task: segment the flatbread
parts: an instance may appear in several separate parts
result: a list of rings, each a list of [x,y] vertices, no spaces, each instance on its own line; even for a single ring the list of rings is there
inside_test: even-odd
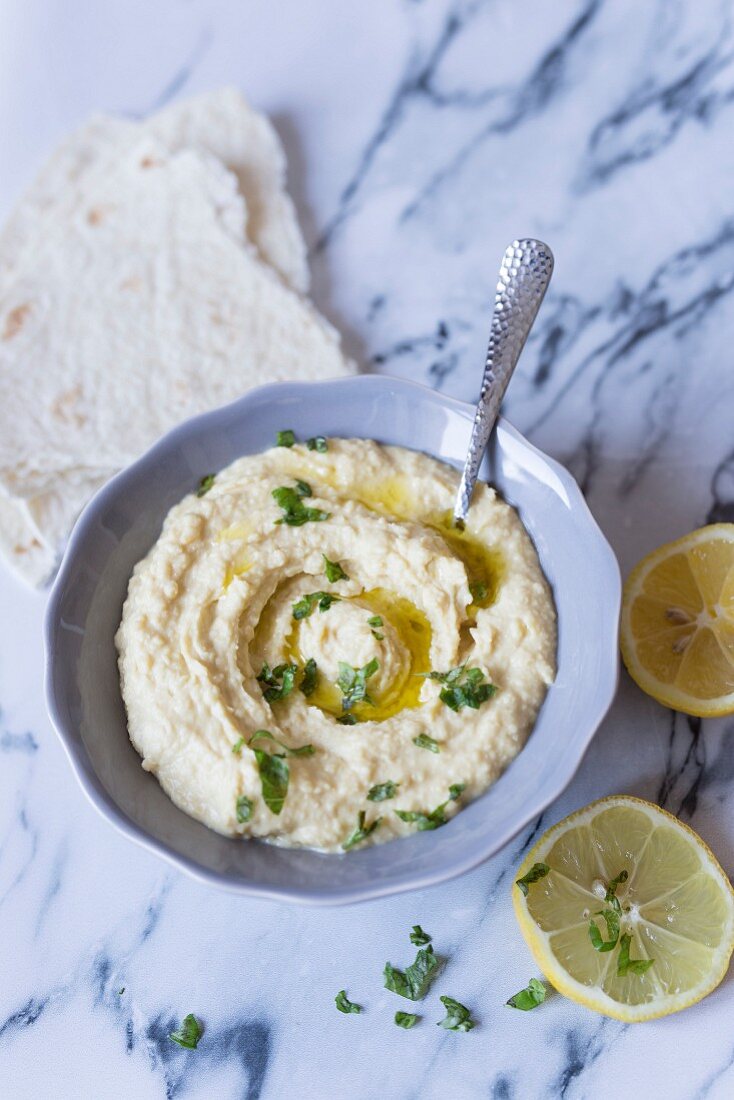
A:
[[[251,108],[236,88],[225,88],[177,102],[140,123],[97,114],[63,141],[42,168],[0,232],[0,289],[44,237],[46,217],[69,215],[78,203],[78,190],[89,173],[111,163],[146,136],[152,136],[173,152],[189,147],[213,154],[234,172],[248,210],[246,235],[262,256],[295,290],[305,293],[310,285],[306,251],[292,202],[285,189],[286,162],[280,142],[269,120]]]
[[[350,373],[354,366],[343,358],[337,332],[247,244],[247,210],[239,179],[204,151],[188,148],[172,153],[167,143],[140,135],[123,153],[86,160],[69,200],[43,214],[43,233],[29,232],[0,289],[0,380],[7,395],[0,408],[0,491],[19,505],[46,547],[55,554],[89,489],[135,458],[169,428],[192,415],[227,402],[263,381],[318,378]],[[13,555],[21,571],[23,556]]]

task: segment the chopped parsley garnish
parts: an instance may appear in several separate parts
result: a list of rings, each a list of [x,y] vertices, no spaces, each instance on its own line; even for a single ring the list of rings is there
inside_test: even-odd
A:
[[[488,592],[488,587],[486,583],[482,582],[473,582],[469,584],[469,589],[473,602],[478,602],[486,599]]]
[[[263,694],[266,701],[271,702],[282,700],[292,692],[295,684],[295,677],[299,667],[294,663],[281,664],[271,669],[266,661],[257,679],[265,688]]]
[[[444,685],[439,698],[453,710],[458,712],[465,706],[474,709],[479,709],[480,705],[490,699],[497,691],[497,687],[490,683],[483,683],[485,675],[480,668],[466,668],[466,664],[456,667],[444,673],[435,671],[425,674],[427,677]]]
[[[371,628],[371,632],[376,639],[380,641],[384,640],[384,634],[380,633],[378,628],[383,628],[383,621],[380,615],[374,615],[367,620],[368,624]]]
[[[422,733],[413,738],[413,743],[418,747],[425,749],[437,754],[441,752],[439,743],[426,734]]]
[[[540,862],[536,862],[524,876],[516,881],[515,885],[520,889],[524,896],[528,896],[528,890],[529,886],[545,876],[549,873],[550,867],[546,863]]]
[[[329,609],[334,602],[339,602],[340,597],[329,593],[319,591],[304,595],[301,599],[293,603],[292,608],[293,618],[298,621],[302,620],[309,617],[317,605],[321,613]]]
[[[236,805],[236,814],[237,822],[242,824],[246,823],[251,819],[253,808],[253,802],[246,796],[243,795],[237,798]]]
[[[271,494],[276,503],[283,511],[283,516],[275,521],[277,525],[284,524],[291,526],[300,526],[310,521],[317,522],[324,521],[330,518],[330,514],[319,509],[304,506],[302,498],[311,496],[312,492],[308,483],[298,480],[295,488],[283,486],[274,489]]]
[[[316,662],[313,658],[309,658],[305,663],[299,689],[305,697],[310,697],[316,689],[318,681],[318,670]]]
[[[335,1003],[338,1010],[343,1013],[348,1014],[358,1014],[362,1012],[362,1006],[352,1002],[347,998],[345,990],[340,990],[335,998]]]
[[[123,985],[118,991],[118,995],[121,996],[125,993],[125,988]]]
[[[216,474],[210,473],[201,478],[196,494],[199,498],[204,496],[212,487],[215,481]]]
[[[509,1006],[522,1011],[529,1011],[541,1004],[545,1001],[547,994],[547,989],[545,984],[537,978],[531,978],[527,987],[523,989],[508,999],[506,1003]]]
[[[347,726],[352,726],[358,724],[358,719],[353,715],[348,713],[340,716],[335,719],[340,724]]]
[[[324,453],[328,451],[328,444],[326,438],[322,436],[316,436],[308,439],[306,443],[307,449],[311,451],[316,451],[320,453]]]
[[[456,801],[460,796],[465,788],[466,784],[453,784],[449,789],[449,798],[429,813],[418,811],[394,811],[403,822],[416,824],[418,831],[424,831],[433,830],[447,824],[445,810],[450,801]]]
[[[396,1025],[406,1030],[414,1027],[418,1022],[420,1018],[417,1014],[413,1014],[400,1011],[395,1012],[394,1021]]]
[[[169,1033],[169,1038],[180,1046],[189,1049],[196,1049],[199,1040],[203,1032],[201,1025],[197,1019],[193,1014],[188,1014],[184,1019],[181,1027],[177,1030]]]
[[[423,946],[427,944],[431,941],[431,936],[426,933],[421,927],[420,925],[413,926],[409,939],[412,944],[416,946]]]
[[[617,966],[617,975],[623,977],[630,973],[637,974],[644,974],[653,964],[655,959],[630,959],[629,952],[631,941],[631,935],[625,932],[620,939],[620,947]]]
[[[472,1020],[470,1010],[459,1002],[452,998],[447,996],[441,996],[440,999],[446,1009],[447,1016],[437,1025],[449,1030],[460,1032],[467,1032],[474,1028],[476,1022]]]
[[[405,971],[395,968],[389,962],[385,964],[384,973],[384,984],[385,988],[403,997],[414,1001],[421,1000],[427,992],[434,978],[439,967],[439,961],[430,945],[419,950],[413,963],[408,966]]]
[[[279,815],[283,808],[289,785],[289,768],[287,762],[282,754],[273,754],[272,756],[263,750],[253,749],[257,764],[260,778],[263,799],[270,810],[274,815]]]
[[[375,657],[359,669],[355,668],[345,662],[339,662],[339,675],[336,682],[343,694],[342,705],[343,711],[348,712],[356,702],[364,702],[370,705],[375,705],[367,690],[367,680],[379,670],[379,662]]]
[[[376,818],[369,825],[365,825],[366,815],[364,811],[359,811],[357,827],[352,834],[342,845],[342,848],[345,852],[360,843],[372,834],[378,828],[382,821],[381,817]]]
[[[290,448],[295,444],[295,433],[291,429],[278,431],[276,438],[276,446]]]
[[[236,755],[241,755],[242,748],[245,746],[246,742],[244,737],[240,737],[232,746],[232,753]]]
[[[372,786],[367,795],[367,800],[374,802],[378,802],[394,798],[398,791],[400,784],[392,781],[386,781],[386,782]]]
[[[620,929],[620,921],[622,913],[621,905],[616,895],[617,887],[628,879],[628,874],[627,870],[623,870],[607,884],[604,901],[610,906],[596,912],[594,916],[601,916],[605,923],[608,937],[606,941],[602,937],[594,917],[590,918],[588,933],[594,949],[600,952],[608,952],[614,949],[619,941]]]
[[[270,731],[262,729],[255,732],[250,738],[248,743],[251,747],[254,741],[260,739],[266,739],[272,741],[285,751],[286,754],[293,756],[312,756],[316,751],[313,745],[307,744],[297,748],[290,747],[277,739]]]
[[[324,562],[325,574],[331,584],[343,579],[348,580],[348,576],[339,563],[332,562],[325,554],[321,554]]]
[[[255,757],[260,778],[263,799],[272,813],[279,816],[283,808],[289,785],[289,768],[284,755],[288,754],[294,756],[311,756],[316,750],[309,744],[296,748],[292,748],[277,740],[269,730],[258,730],[250,737],[248,744]],[[260,739],[271,740],[285,751],[283,753],[270,754],[261,749],[253,747],[253,742]]]

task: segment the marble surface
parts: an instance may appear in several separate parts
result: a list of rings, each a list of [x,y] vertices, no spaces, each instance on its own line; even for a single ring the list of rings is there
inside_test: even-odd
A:
[[[272,116],[287,147],[292,188],[312,251],[315,297],[367,369],[399,373],[469,399],[477,390],[497,261],[508,240],[528,233],[548,240],[556,254],[556,277],[506,404],[507,414],[533,441],[572,468],[626,570],[652,546],[712,519],[734,520],[731,347],[734,342],[734,141],[734,47],[729,0],[375,0],[365,5],[333,0],[166,0],[100,4],[89,0],[5,0],[0,10],[0,201],[5,211],[53,142],[97,107],[138,116],[176,96],[232,81]],[[556,996],[531,1014],[514,1013],[502,1003],[536,972],[510,912],[510,876],[533,832],[599,795],[626,791],[655,799],[699,830],[731,873],[734,868],[734,720],[697,722],[664,711],[622,678],[617,700],[567,793],[526,833],[476,872],[443,887],[345,910],[307,911],[229,897],[194,883],[122,839],[85,803],[44,713],[40,628],[45,598],[0,575],[0,1092],[5,1098],[258,1098],[597,1098],[621,1086],[657,1100],[721,1100],[734,1095],[733,984],[731,977],[698,1008],[660,1022],[630,1027],[591,1014]],[[408,929],[420,921],[449,960],[439,988],[471,1006],[481,1025],[468,1036],[440,1031],[437,995],[426,1002],[424,1026],[405,1033],[391,1023],[396,999],[380,987],[383,963],[409,960]],[[205,1022],[206,1034],[196,1052],[183,1052],[166,1038],[172,1023],[191,1010]],[[367,1009],[362,1016],[340,1016],[332,999],[342,986]]]

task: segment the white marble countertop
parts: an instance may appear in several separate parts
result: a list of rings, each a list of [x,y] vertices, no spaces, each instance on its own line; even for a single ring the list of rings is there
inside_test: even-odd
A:
[[[366,368],[399,373],[469,398],[477,391],[497,262],[507,241],[527,233],[549,240],[556,254],[555,280],[505,410],[523,432],[575,472],[625,571],[652,546],[712,519],[734,520],[733,390],[734,291],[734,53],[728,0],[374,0],[366,5],[333,0],[159,0],[154,4],[6,0],[0,11],[0,202],[4,212],[55,140],[97,108],[139,115],[175,96],[232,82],[273,118],[289,153],[290,183],[312,251],[314,296]],[[536,972],[511,913],[508,885],[530,830],[479,870],[439,888],[348,909],[313,911],[233,898],[196,884],[118,836],[83,799],[44,712],[40,624],[45,600],[2,573],[0,583],[0,1091],[5,1098],[284,1098],[597,1098],[622,1088],[657,1100],[723,1100],[734,1095],[733,980],[689,1012],[644,1026],[624,1026],[554,996],[533,1014],[514,1013],[502,1004]],[[734,720],[700,722],[673,715],[646,698],[623,676],[617,700],[571,786],[532,831],[603,794],[629,792],[655,799],[699,830],[731,873],[734,866]],[[428,1024],[408,1033],[393,1026],[394,998],[380,987],[383,962],[409,958],[407,931],[417,921],[433,934],[437,950],[451,957],[440,989],[472,1006],[481,1025],[469,1035],[450,1035]],[[183,1052],[166,1038],[172,1022],[192,1010],[206,1023],[206,1038],[195,1052]],[[335,1012],[333,995],[343,987],[368,1008],[360,1017]],[[426,1019],[438,1018],[437,997],[430,998]]]

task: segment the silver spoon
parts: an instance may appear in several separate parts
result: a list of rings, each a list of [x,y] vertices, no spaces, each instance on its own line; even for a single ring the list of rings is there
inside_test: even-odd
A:
[[[553,254],[547,245],[535,239],[514,240],[505,251],[500,269],[484,374],[465,464],[454,507],[454,526],[463,528],[470,505],[479,469],[490,435],[498,417],[502,399],[534,322],[552,276],[554,265]]]

